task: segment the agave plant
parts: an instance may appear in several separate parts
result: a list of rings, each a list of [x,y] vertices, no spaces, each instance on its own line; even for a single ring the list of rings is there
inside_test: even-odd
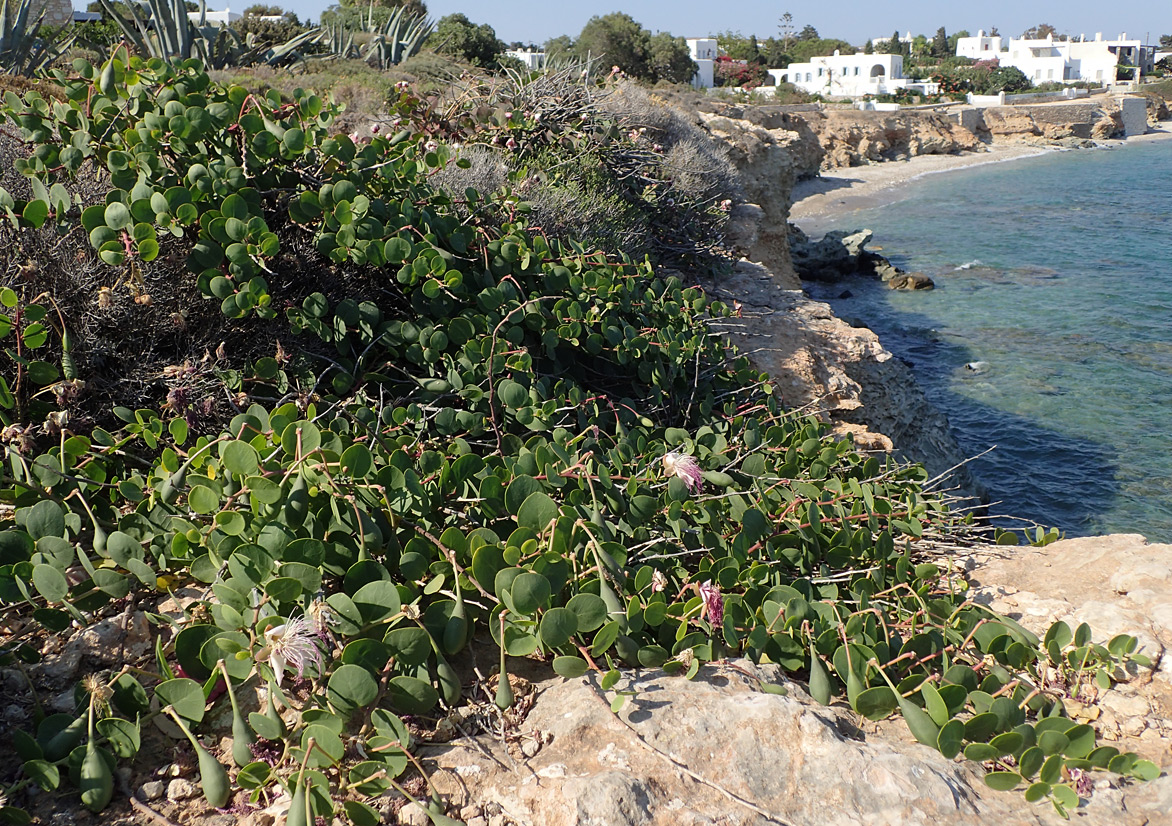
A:
[[[132,19],[128,20],[116,12],[111,0],[100,0],[107,14],[118,23],[127,39],[139,53],[158,58],[171,63],[195,57],[211,68],[223,68],[260,62],[277,65],[298,57],[297,48],[314,40],[320,33],[315,29],[301,34],[278,46],[258,45],[251,41],[247,42],[230,26],[218,26],[207,22],[206,0],[202,1],[198,22],[191,21],[184,0],[145,0],[145,5],[134,3],[128,4]]]
[[[210,38],[190,20],[183,0],[146,0],[145,6],[138,3],[128,3],[123,7],[130,13],[131,19],[127,20],[114,6],[112,0],[100,0],[105,13],[120,26],[126,39],[140,54],[158,58],[170,63],[185,60],[193,57],[201,59],[206,65],[210,63],[209,46],[215,39],[214,31]],[[206,23],[206,1],[201,6],[201,23]]]
[[[424,15],[409,13],[404,6],[397,7],[381,25],[376,21],[375,6],[372,1],[366,18],[360,18],[360,34],[368,35],[361,44],[356,44],[356,34],[342,25],[326,25],[317,37],[316,42],[325,46],[329,57],[350,58],[359,58],[376,65],[381,69],[398,64],[419,52],[425,40],[434,28],[435,23]]]
[[[374,6],[372,2],[364,30],[374,35],[364,47],[363,59],[376,61],[380,69],[385,69],[389,66],[396,65],[419,52],[424,41],[434,28],[434,22],[422,15],[407,13],[405,5],[398,7],[382,26],[375,25],[373,16]]]
[[[45,16],[43,11],[31,22],[33,0],[0,0],[0,73],[32,77],[59,57],[72,41],[72,36],[55,42],[38,36]]]

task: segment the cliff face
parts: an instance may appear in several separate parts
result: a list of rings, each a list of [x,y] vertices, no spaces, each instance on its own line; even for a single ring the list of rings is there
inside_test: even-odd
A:
[[[978,137],[944,115],[925,111],[887,113],[852,110],[826,110],[821,112],[804,112],[797,115],[813,132],[826,151],[823,168],[833,169],[927,154],[954,154],[960,152],[980,151],[983,147]]]
[[[741,119],[705,114],[700,117],[715,139],[726,145],[730,159],[737,171],[741,188],[747,203],[737,207],[731,217],[728,240],[730,244],[748,258],[761,263],[770,269],[784,286],[794,290],[800,286],[790,259],[787,230],[792,187],[797,180],[816,175],[824,153],[815,136],[786,127],[788,122],[768,129]]]
[[[1099,102],[993,107],[982,110],[983,117],[976,124],[977,132],[993,141],[1045,143],[1077,141],[1104,140],[1123,135],[1124,127],[1120,106],[1111,100]]]
[[[791,258],[788,218],[794,181],[815,175],[826,157],[817,134],[806,121],[763,107],[751,111],[753,120],[704,114],[700,116],[715,139],[725,143],[748,202],[733,208],[727,241],[745,257],[732,274],[719,277],[705,286],[727,303],[741,305],[741,318],[732,319],[724,329],[758,367],[775,378],[788,408],[803,408],[834,425],[840,433],[851,433],[862,449],[897,451],[909,459],[922,462],[934,476],[963,461],[959,449],[949,432],[947,419],[928,403],[908,368],[885,349],[870,329],[853,327],[834,316],[829,306],[804,296]],[[967,493],[980,495],[977,484],[961,469],[955,479]]]

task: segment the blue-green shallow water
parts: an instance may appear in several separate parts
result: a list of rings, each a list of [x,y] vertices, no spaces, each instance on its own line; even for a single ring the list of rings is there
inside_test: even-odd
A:
[[[1105,150],[1064,152],[922,178],[909,187],[906,198],[890,205],[845,216],[829,228],[871,227],[886,256],[906,270],[924,272],[936,280],[935,292],[904,293],[861,279],[810,291],[830,302],[841,317],[863,319],[892,351],[909,362],[931,401],[946,413],[966,456],[997,446],[973,468],[999,505],[992,510],[1056,525],[1073,535],[1137,531],[1152,540],[1172,540],[1172,140]],[[977,371],[965,366],[984,361]]]

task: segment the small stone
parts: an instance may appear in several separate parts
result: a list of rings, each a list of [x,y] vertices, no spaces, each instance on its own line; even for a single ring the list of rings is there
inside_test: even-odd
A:
[[[525,739],[521,745],[521,752],[525,757],[530,758],[535,757],[542,748],[542,744],[538,741],[534,739]]]
[[[199,792],[197,786],[190,781],[184,778],[175,778],[168,783],[166,795],[169,800],[185,800],[196,796]]]
[[[488,826],[488,820],[485,818],[480,816],[476,816],[467,819],[465,822],[466,826]]]
[[[476,804],[470,804],[463,807],[460,811],[460,818],[466,821],[481,815],[482,809],[480,805]]]
[[[507,826],[507,818],[502,814],[497,814],[489,818],[488,822],[488,826]]]
[[[398,816],[398,822],[406,826],[430,826],[431,820],[424,808],[417,803],[410,802],[399,811]]]
[[[1146,721],[1142,718],[1135,717],[1123,720],[1120,726],[1122,733],[1127,736],[1136,737],[1142,734],[1147,727]]]
[[[139,794],[140,799],[148,802],[157,800],[163,797],[166,790],[165,784],[161,781],[156,780],[146,782],[140,787]]]

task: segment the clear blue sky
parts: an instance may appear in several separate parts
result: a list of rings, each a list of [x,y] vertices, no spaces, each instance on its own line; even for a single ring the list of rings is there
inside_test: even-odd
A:
[[[823,37],[837,37],[861,45],[868,37],[887,36],[895,29],[930,35],[943,24],[949,32],[997,27],[1003,35],[1017,35],[1037,23],[1050,23],[1063,33],[1092,37],[1099,31],[1109,38],[1126,31],[1129,37],[1157,41],[1160,34],[1172,34],[1172,1],[1154,0],[1115,4],[1092,0],[1068,0],[1062,3],[1045,3],[1028,0],[986,0],[982,2],[942,3],[937,0],[906,0],[884,3],[871,0],[834,0],[817,4],[772,0],[740,0],[734,3],[711,0],[492,0],[425,0],[434,19],[458,11],[474,22],[490,24],[502,40],[540,43],[559,34],[576,35],[591,17],[618,10],[626,12],[652,31],[665,30],[684,37],[702,36],[729,29],[765,37],[776,35],[779,16],[789,10],[797,28],[811,23]],[[332,0],[267,0],[315,21]],[[238,11],[258,0],[232,0],[232,7]],[[228,0],[208,0],[208,9],[222,9]],[[76,8],[84,8],[86,0],[73,0]]]

